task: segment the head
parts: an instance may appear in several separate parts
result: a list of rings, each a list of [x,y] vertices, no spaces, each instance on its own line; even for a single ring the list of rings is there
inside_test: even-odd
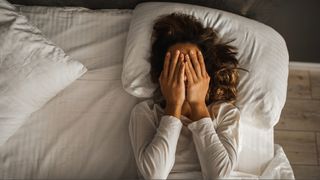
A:
[[[163,68],[165,53],[168,51],[172,53],[178,49],[184,54],[186,54],[191,50],[200,50],[203,55],[207,72],[211,78],[206,98],[206,104],[208,105],[214,102],[221,101],[235,103],[237,92],[237,86],[239,81],[238,66],[238,61],[236,58],[236,48],[226,43],[222,43],[217,34],[212,28],[206,27],[193,16],[179,13],[172,13],[172,14],[161,16],[156,20],[153,27],[152,40],[152,47],[150,59],[151,65],[151,79],[153,83],[159,84],[158,80]],[[163,107],[165,106],[165,102],[158,96],[162,96],[160,88],[155,91],[155,100]]]

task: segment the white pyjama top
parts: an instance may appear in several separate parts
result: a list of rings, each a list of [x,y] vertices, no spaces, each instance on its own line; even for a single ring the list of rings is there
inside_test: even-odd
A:
[[[206,117],[194,122],[181,114],[181,119],[168,115],[164,115],[164,111],[158,104],[154,104],[153,100],[149,99],[138,103],[133,109],[131,113],[129,128],[129,133],[134,154],[138,170],[139,178],[150,179],[212,179],[228,177],[236,164],[238,149],[238,136],[240,113],[238,109],[233,105],[229,103],[213,104],[209,105],[208,109],[211,117]],[[193,122],[187,125],[183,122]]]

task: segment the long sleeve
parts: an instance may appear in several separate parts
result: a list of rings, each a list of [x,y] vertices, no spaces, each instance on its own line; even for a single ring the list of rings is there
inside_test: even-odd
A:
[[[133,149],[134,154],[138,169],[145,179],[166,179],[168,176],[174,164],[175,160],[175,156],[176,148],[182,125],[181,121],[175,117],[166,115],[162,116],[158,127],[157,127],[153,113],[145,103],[140,103],[132,110],[131,115],[129,127],[129,132]]]
[[[213,122],[210,117],[203,118],[199,120],[189,124],[188,127],[192,133],[193,140],[195,144],[201,167],[202,174],[204,179],[215,179],[219,178],[228,177],[235,166],[237,161],[238,141],[238,131],[240,114],[238,109],[225,107],[221,108],[220,107],[219,116],[213,120],[217,122]],[[217,123],[217,128],[214,127],[214,123]]]

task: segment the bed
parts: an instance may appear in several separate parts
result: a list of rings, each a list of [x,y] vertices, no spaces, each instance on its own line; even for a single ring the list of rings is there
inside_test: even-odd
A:
[[[30,6],[15,5],[18,12],[27,17],[30,23],[40,29],[42,33],[74,59],[80,62],[88,69],[86,73],[60,92],[39,110],[33,113],[4,145],[0,146],[0,178],[20,179],[25,178],[29,179],[62,178],[96,178],[127,179],[137,178],[136,166],[129,139],[128,126],[130,113],[135,104],[143,100],[128,93],[124,90],[121,78],[126,42],[132,16],[134,10],[128,9],[108,9],[94,10],[78,7],[58,7]],[[243,143],[238,165],[233,177],[246,178],[293,178],[293,174],[288,161],[281,147],[273,144],[273,128],[263,129],[244,123],[241,126],[243,132],[246,131],[246,137],[252,137]],[[273,170],[278,168],[278,172]]]

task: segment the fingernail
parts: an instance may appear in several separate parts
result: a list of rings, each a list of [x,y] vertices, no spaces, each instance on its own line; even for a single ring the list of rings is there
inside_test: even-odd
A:
[[[190,54],[194,54],[193,49],[192,51],[191,49]]]
[[[179,54],[180,52],[181,51],[177,50],[176,53]]]
[[[166,54],[167,58],[170,54],[170,52],[167,52]]]
[[[189,58],[189,55],[187,53],[186,58]]]

